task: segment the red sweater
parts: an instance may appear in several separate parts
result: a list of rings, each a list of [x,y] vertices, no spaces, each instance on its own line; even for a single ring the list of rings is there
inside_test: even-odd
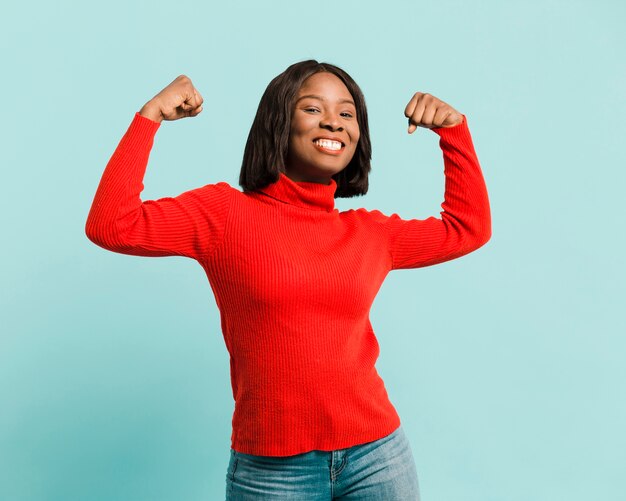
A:
[[[393,432],[401,422],[375,366],[380,349],[369,318],[370,306],[390,270],[422,267],[457,258],[482,246],[491,236],[490,210],[487,192],[465,117],[463,123],[450,128],[430,129],[439,136],[444,159],[445,197],[440,218],[402,219],[396,213],[388,216],[377,210],[355,209],[339,212],[334,206],[335,180],[328,185],[294,181],[285,176],[258,192],[245,193],[224,182],[209,184],[173,197],[141,201],[142,183],[155,135],[161,125],[136,113],[105,169],[85,225],[89,240],[110,251],[141,256],[186,256],[197,260],[206,272],[220,312],[222,333],[230,356],[230,375],[235,406],[232,422],[231,447],[241,453],[282,457],[314,450],[336,450],[376,440]]]

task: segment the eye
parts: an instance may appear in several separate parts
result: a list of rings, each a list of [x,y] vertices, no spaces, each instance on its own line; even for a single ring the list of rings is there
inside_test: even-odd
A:
[[[320,111],[315,108],[309,107],[304,109],[306,111]]]
[[[348,118],[352,118],[353,116],[352,114],[348,112],[345,112],[341,114],[344,115],[348,117]]]

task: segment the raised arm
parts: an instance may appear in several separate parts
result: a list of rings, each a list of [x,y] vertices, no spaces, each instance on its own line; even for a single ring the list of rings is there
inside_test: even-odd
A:
[[[152,257],[178,255],[199,259],[209,254],[219,243],[223,237],[229,205],[235,190],[226,183],[210,184],[181,194],[176,197],[167,197],[156,200],[141,201],[140,194],[144,187],[143,180],[154,138],[162,120],[173,120],[189,116],[196,116],[202,109],[202,99],[187,77],[181,75],[136,113],[129,127],[106,166],[95,195],[85,226],[86,235],[91,241],[108,250],[120,253]]]
[[[402,219],[395,213],[384,220],[389,232],[390,251],[392,258],[392,269],[402,269],[422,267],[448,261],[469,253],[484,245],[491,238],[491,218],[488,193],[467,123],[466,116],[430,94],[416,93],[405,109],[405,114],[409,119],[409,134],[419,127],[428,128],[440,136],[439,144],[443,154],[445,181],[445,193],[440,218],[432,217],[425,219]]]

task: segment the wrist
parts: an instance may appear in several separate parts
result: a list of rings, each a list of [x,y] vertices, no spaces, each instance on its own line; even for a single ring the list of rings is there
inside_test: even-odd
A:
[[[145,117],[155,122],[160,123],[162,122],[163,118],[160,108],[157,104],[150,101],[143,106],[139,112],[140,115]]]

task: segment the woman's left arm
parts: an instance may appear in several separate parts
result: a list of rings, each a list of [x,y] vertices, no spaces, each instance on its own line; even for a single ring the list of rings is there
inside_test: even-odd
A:
[[[449,105],[429,94],[416,93],[404,111],[409,120],[409,134],[419,127],[428,128],[440,136],[439,145],[443,152],[445,183],[445,193],[440,218],[432,217],[425,219],[402,219],[396,213],[389,217],[385,223],[389,231],[392,269],[401,269],[423,267],[450,260],[472,252],[485,244],[491,238],[491,218],[489,201],[485,183],[467,123],[467,118]]]

